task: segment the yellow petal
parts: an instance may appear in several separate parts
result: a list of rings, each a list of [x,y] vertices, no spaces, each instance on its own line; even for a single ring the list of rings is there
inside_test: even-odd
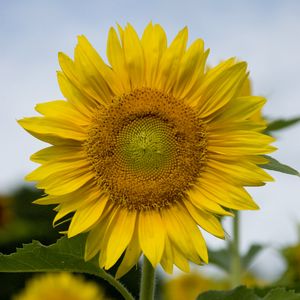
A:
[[[126,64],[129,75],[130,80],[132,89],[137,88],[143,86],[144,80],[144,56],[142,47],[138,36],[133,27],[129,23],[124,30],[124,43],[123,45]]]
[[[210,126],[207,129],[208,134],[223,133],[225,134],[232,131],[240,130],[251,131],[262,132],[266,127],[266,125],[261,122],[260,123],[254,122],[251,120],[241,120],[243,121],[237,120],[229,120],[229,119],[223,122],[210,122]]]
[[[41,189],[45,189],[46,194],[58,195],[62,195],[73,192],[81,187],[85,184],[92,179],[94,180],[94,174],[88,169],[75,170],[71,173],[67,171],[62,171],[49,176],[39,182],[36,186]]]
[[[183,254],[179,253],[181,252],[177,250],[176,247],[173,247],[172,250],[173,254],[174,264],[181,270],[186,273],[190,272],[190,268],[189,263]]]
[[[84,256],[84,260],[87,261],[91,259],[101,250],[103,241],[103,237],[105,233],[106,228],[108,219],[108,217],[104,218],[101,218],[100,222],[93,227],[89,232],[86,240],[85,247]]]
[[[248,78],[244,83],[241,90],[240,95],[242,97],[248,96],[252,95],[252,85],[250,79]]]
[[[57,204],[62,202],[71,200],[72,198],[67,197],[63,197],[62,201],[61,202],[58,196],[47,195],[47,196],[39,198],[39,199],[33,201],[32,203],[42,205],[46,205]]]
[[[228,180],[232,180],[232,182],[238,182],[242,185],[257,185],[257,186],[261,185],[266,181],[273,181],[273,178],[263,170],[255,165],[250,163],[242,162],[231,163],[225,162],[207,160],[207,172],[219,173],[219,174],[224,176]]]
[[[76,59],[74,62],[66,55],[60,52],[59,55],[59,63],[64,74],[77,89],[87,98],[95,104],[100,104],[107,107],[107,103],[105,95],[110,96],[108,92],[107,94],[98,86],[94,82],[91,74],[87,73],[88,71],[85,66],[87,62],[81,54],[80,49],[79,51],[78,45],[75,49]],[[103,87],[104,89],[108,87]]]
[[[63,72],[58,71],[57,74],[57,78],[60,89],[65,98],[69,101],[68,102],[89,119],[93,116],[95,107],[96,107],[95,101],[90,97],[79,90],[66,76]]]
[[[188,37],[188,31],[186,27],[180,31],[171,44],[165,51],[160,61],[156,80],[155,87],[162,89],[167,93],[170,92],[176,81],[179,65],[186,48],[187,41]]]
[[[101,248],[99,258],[98,260],[100,268],[104,268],[106,263],[107,255],[107,249],[108,241],[110,238],[112,229],[114,224],[116,223],[115,218],[119,211],[120,210],[116,208],[115,205],[109,202],[108,201],[109,210],[108,208],[107,221],[105,228],[105,232],[103,238],[102,237]]]
[[[214,122],[219,123],[224,123],[224,121],[241,120],[245,120],[252,116],[254,114],[261,109],[266,102],[266,100],[264,97],[254,96],[249,96],[245,97],[241,97],[237,98],[232,101],[230,101],[224,110],[214,121]]]
[[[184,201],[184,203],[187,209],[191,215],[198,225],[200,225],[203,229],[212,234],[218,237],[223,238],[224,238],[224,232],[219,220],[212,214],[211,213],[207,213],[203,210],[201,210],[192,205],[189,201]]]
[[[140,244],[141,248],[145,255],[149,260],[154,268],[160,261],[164,250],[165,236],[165,230],[164,225],[162,221],[160,213],[158,211],[150,210],[148,211],[141,211],[139,215],[139,236]]]
[[[122,83],[124,91],[129,91],[130,89],[130,83],[126,65],[124,53],[119,40],[116,32],[114,28],[110,28],[109,35],[108,33],[107,50],[107,55],[110,65],[111,63],[112,68],[116,73],[120,79],[121,84]]]
[[[141,254],[141,248],[139,243],[138,232],[138,227],[136,224],[135,229],[130,242],[127,248],[123,259],[119,267],[115,276],[117,279],[121,277],[129,271],[133,266],[138,264],[138,261]]]
[[[62,137],[46,133],[38,133],[31,131],[24,129],[33,136],[40,140],[50,144],[60,146],[64,146],[66,145],[71,146],[78,147],[82,145],[80,141],[78,140],[67,139]],[[18,123],[22,126],[20,123],[20,120],[18,120]]]
[[[72,139],[78,141],[82,141],[86,139],[86,133],[84,128],[79,126],[74,123],[69,122],[60,120],[54,118],[36,117],[29,118],[24,118],[18,121],[19,124],[30,133],[46,134],[51,136],[56,136],[60,138],[68,139]]]
[[[124,30],[117,22],[117,26],[120,38],[122,45],[124,45]]]
[[[58,196],[59,195],[48,195],[37,200],[33,201],[33,203],[42,205],[55,204],[63,203],[68,202],[72,202],[76,204],[76,205],[77,206],[73,209],[75,210],[81,206],[79,205],[78,207],[78,203],[82,205],[84,205],[94,199],[94,195],[98,194],[99,196],[101,193],[98,186],[95,183],[91,181],[83,186],[78,190],[77,191]]]
[[[106,81],[102,74],[97,67],[97,64],[101,63],[101,60],[99,63],[99,56],[91,47],[87,47],[86,39],[82,36],[78,38],[78,43],[75,49],[74,61],[76,68],[76,74],[79,81],[81,85],[93,95],[95,95],[95,99],[102,105],[107,106],[111,99],[114,95],[108,85]]]
[[[258,209],[257,205],[247,191],[241,186],[237,186],[229,183],[225,181],[220,178],[213,176],[210,174],[205,174],[201,179],[198,187],[200,191],[204,190],[208,193],[211,194],[215,201],[224,207],[227,207],[233,209],[239,210],[243,209],[252,210]]]
[[[115,95],[119,95],[123,93],[124,91],[121,83],[118,77],[114,71],[107,65],[104,62],[100,56],[94,48],[89,42],[84,35],[78,37],[78,45],[82,50],[86,57],[94,67],[100,75],[106,82],[109,87]]]
[[[215,132],[210,134],[208,138],[209,140],[208,150],[214,152],[223,154],[232,155],[259,155],[268,153],[273,152],[275,147],[268,145],[276,140],[274,138],[258,132],[252,131],[237,130],[225,133],[223,132],[219,133]]]
[[[199,81],[203,75],[206,58],[204,54],[204,44],[203,40],[198,39],[192,44],[183,56],[182,60],[179,67],[177,79],[173,91],[173,93],[176,97],[181,99],[185,97],[196,83],[199,84]]]
[[[174,261],[173,256],[173,252],[170,240],[169,240],[168,236],[165,236],[165,246],[163,255],[161,260],[161,264],[166,273],[172,274],[173,272],[173,267]]]
[[[62,120],[66,120],[70,122],[78,125],[83,126],[89,125],[91,121],[90,118],[88,118],[78,110],[75,110],[73,106],[69,103],[63,100],[56,100],[58,101],[44,102],[46,103],[37,104],[35,108],[37,112],[41,113],[42,114],[46,117],[58,119]]]
[[[52,146],[45,148],[31,155],[30,159],[34,162],[36,162],[42,164],[52,161],[62,160],[71,161],[79,160],[83,158],[85,154],[81,146]]]
[[[241,62],[225,70],[221,73],[217,75],[207,87],[202,86],[199,90],[200,96],[197,107],[199,115],[202,118],[208,117],[215,112],[220,110],[224,106],[237,95],[241,86],[245,80],[247,75],[246,70],[247,66],[246,63]]]
[[[84,257],[85,261],[89,260],[95,256],[99,251],[101,251],[106,248],[105,239],[104,240],[105,234],[105,233],[111,221],[112,217],[113,215],[114,217],[114,206],[108,201],[106,205],[105,209],[102,214],[99,221],[94,225],[88,235],[85,246],[85,250]]]
[[[223,72],[236,64],[236,58],[233,57],[223,61],[214,67],[208,69],[205,75],[205,80],[203,83],[203,84],[202,88],[206,88],[205,89],[214,81],[217,76]]]
[[[186,209],[177,205],[175,205],[171,208],[162,210],[162,218],[164,223],[166,227],[167,233],[170,239],[176,246],[176,247],[180,249],[187,259],[191,260],[194,262],[199,264],[200,262],[198,250],[195,249],[194,243],[194,239],[198,240],[201,234],[197,228],[195,223],[191,228],[191,223],[189,222],[184,214]],[[197,245],[202,249],[202,244]],[[205,257],[205,253],[201,253],[201,257],[203,254]],[[197,230],[198,234],[194,231]],[[190,220],[192,218],[189,216]]]
[[[53,221],[53,225],[56,226],[56,222],[68,214],[82,208],[87,205],[95,199],[100,197],[101,193],[98,188],[91,184],[87,184],[78,191],[61,196],[54,196],[49,196],[58,201],[52,203],[58,203],[60,204],[54,209],[58,212]],[[43,200],[41,199],[34,202],[39,204],[41,204],[37,202]],[[49,197],[47,201],[51,201]]]
[[[89,162],[86,159],[82,158],[80,160],[56,162],[49,162],[45,164],[44,164],[33,171],[26,176],[25,179],[29,181],[37,181],[42,180],[51,175],[59,173],[63,171],[70,173],[82,169],[86,170],[89,166]]]
[[[53,227],[60,225],[57,222],[69,214],[72,213],[81,206],[81,203],[78,201],[74,201],[70,202],[62,203],[57,206],[56,206],[54,210],[58,212],[53,220]]]
[[[167,40],[166,35],[164,31],[160,25],[156,24],[153,26],[151,21],[144,31],[141,42],[143,48],[145,60],[145,78],[146,86],[153,86],[154,81],[156,76],[159,63],[162,56],[167,46]]]
[[[97,198],[92,202],[77,210],[73,217],[68,230],[68,237],[70,238],[86,230],[96,223],[100,218],[102,214],[109,197],[107,194],[103,194]]]
[[[268,159],[262,156],[246,156],[246,158],[248,161],[257,165],[266,164],[268,163]]]
[[[116,214],[113,221],[111,223],[109,228],[105,234],[109,236],[106,251],[106,257],[105,268],[108,269],[115,264],[122,254],[128,245],[132,237],[134,230],[136,219],[136,211],[129,211],[125,209],[120,208]]]
[[[197,225],[191,217],[189,213],[187,211],[183,204],[179,204],[178,207],[178,211],[182,212],[182,214],[178,216],[180,217],[183,225],[184,223],[191,237],[191,241],[197,253],[203,262],[208,263],[208,253],[205,241]],[[198,259],[193,262],[198,263]]]
[[[232,213],[228,211],[223,209],[217,202],[215,198],[209,193],[205,190],[198,187],[195,187],[187,192],[191,202],[197,207],[200,209],[204,210],[220,215],[227,215],[231,217]]]

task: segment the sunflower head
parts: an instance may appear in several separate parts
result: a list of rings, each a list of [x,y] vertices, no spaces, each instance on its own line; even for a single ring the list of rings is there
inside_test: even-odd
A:
[[[248,76],[246,63],[230,59],[208,70],[205,65],[208,52],[200,38],[187,47],[188,30],[184,27],[169,45],[165,33],[160,25],[150,23],[140,38],[131,25],[109,31],[107,46],[108,63],[104,62],[84,36],[79,36],[74,61],[63,54],[58,55],[62,71],[58,72],[58,81],[65,99],[37,105],[36,110],[43,116],[23,119],[18,122],[34,136],[52,145],[34,154],[30,159],[42,165],[27,176],[28,180],[37,181],[37,187],[44,189],[48,195],[35,202],[41,204],[57,204],[55,223],[71,213],[71,221],[68,231],[69,238],[82,232],[88,232],[85,255],[87,260],[99,254],[99,266],[109,269],[124,254],[117,276],[121,276],[136,264],[142,252],[154,266],[160,263],[166,272],[172,272],[174,264],[184,271],[189,271],[189,261],[200,264],[208,260],[206,246],[199,227],[222,239],[225,236],[218,217],[231,214],[230,209],[258,209],[244,186],[259,186],[273,179],[258,166],[266,162],[262,155],[273,151],[272,138],[262,133],[265,125],[253,118],[261,109],[265,102],[264,98],[243,93]]]
[[[89,136],[85,144],[85,150],[94,169],[101,186],[110,193],[112,200],[119,206],[131,210],[146,210],[166,208],[176,202],[189,185],[195,183],[205,157],[205,127],[193,110],[176,99],[171,95],[166,95],[156,89],[146,88],[139,88],[114,100],[112,105],[108,108],[98,112],[89,131]]]

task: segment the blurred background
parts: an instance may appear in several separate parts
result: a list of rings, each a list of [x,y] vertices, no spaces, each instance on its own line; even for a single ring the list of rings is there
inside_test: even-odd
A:
[[[41,1],[35,0],[19,1],[15,0],[11,1],[0,0],[0,35],[1,39],[0,54],[0,136],[1,144],[0,167],[0,252],[8,253],[14,251],[15,247],[34,238],[49,244],[58,238],[58,231],[50,229],[53,216],[52,207],[38,207],[29,203],[41,193],[23,181],[24,175],[36,167],[29,159],[29,155],[46,146],[25,132],[15,121],[20,118],[35,115],[34,106],[38,103],[62,98],[56,80],[56,72],[59,68],[56,54],[61,50],[72,57],[77,35],[84,34],[101,54],[105,58],[107,33],[110,27],[129,22],[141,33],[148,22],[159,23],[164,27],[170,41],[182,27],[189,26],[189,42],[199,37],[204,39],[206,47],[211,49],[208,64],[213,65],[224,59],[234,56],[241,60],[247,60],[255,94],[265,96],[268,100],[263,114],[270,119],[289,118],[300,116],[300,2],[296,0],[264,0],[233,1],[169,0],[140,1],[136,0],[86,1]],[[272,172],[276,181],[261,188],[248,189],[261,208],[259,211],[241,213],[241,248],[243,253],[254,243],[268,245],[256,258],[251,267],[264,280],[278,280],[286,270],[288,263],[277,251],[297,243],[299,238],[297,226],[300,221],[300,191],[299,178]],[[278,160],[300,170],[300,145],[299,140],[300,124],[276,133],[277,140],[276,145],[279,149],[273,156]],[[225,248],[225,242],[206,235],[210,249]],[[223,220],[229,236],[231,231],[230,220]],[[215,272],[210,266],[204,270],[208,274]],[[32,224],[26,220],[35,220]]]

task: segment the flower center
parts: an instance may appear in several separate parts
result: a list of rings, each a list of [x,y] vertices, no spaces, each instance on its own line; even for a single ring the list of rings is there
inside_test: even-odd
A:
[[[111,201],[120,206],[135,210],[158,209],[169,206],[182,199],[191,185],[195,184],[205,164],[206,156],[206,131],[205,126],[191,107],[171,95],[149,88],[140,88],[114,99],[108,108],[99,108],[88,132],[88,138],[84,146],[95,173],[100,188],[109,191]]]
[[[150,175],[152,177],[157,176],[173,162],[174,162],[176,149],[176,141],[171,130],[165,122],[155,117],[145,117],[143,118],[134,120],[124,128],[121,131],[117,139],[117,147],[119,153],[118,158],[126,167],[137,174],[144,176]]]

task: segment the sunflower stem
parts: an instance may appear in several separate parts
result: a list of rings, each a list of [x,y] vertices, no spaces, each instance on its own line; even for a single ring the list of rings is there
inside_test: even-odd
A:
[[[108,275],[102,278],[104,279],[110,283],[123,297],[126,300],[133,300],[135,299],[131,294],[121,282],[117,280],[112,276],[107,273],[106,274]]]
[[[241,283],[241,272],[242,274],[241,265],[241,261],[239,245],[240,241],[239,232],[240,219],[239,221],[240,216],[238,211],[235,212],[235,216],[233,219],[233,235],[231,243],[231,272],[230,276],[231,282],[231,287],[233,288],[240,285]]]
[[[154,298],[154,294],[155,284],[154,286],[155,280],[155,270],[152,266],[148,259],[147,259],[145,255],[143,261],[142,273],[140,289],[140,300],[153,300]]]

